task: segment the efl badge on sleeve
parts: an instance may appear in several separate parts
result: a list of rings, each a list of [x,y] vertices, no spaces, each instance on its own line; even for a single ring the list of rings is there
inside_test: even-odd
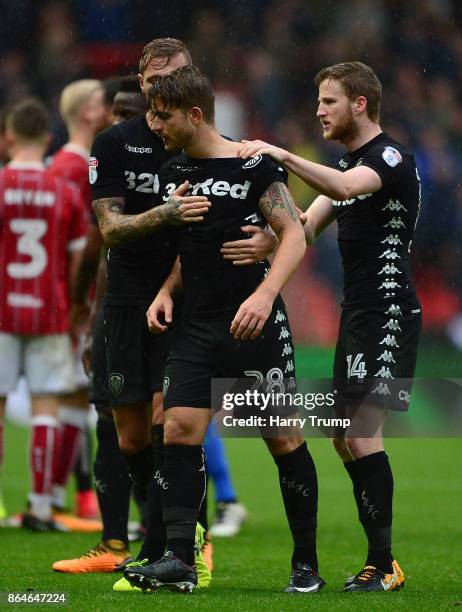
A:
[[[97,158],[94,157],[90,157],[89,162],[89,183],[93,185],[96,181],[98,177],[97,166],[98,168],[98,162]]]
[[[398,163],[402,162],[402,157],[398,150],[390,146],[386,146],[382,154],[382,157],[387,164],[391,167],[394,167],[398,165]]]

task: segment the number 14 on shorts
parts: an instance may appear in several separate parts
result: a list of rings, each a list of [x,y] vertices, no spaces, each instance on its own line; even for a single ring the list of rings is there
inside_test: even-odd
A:
[[[348,366],[347,375],[348,379],[356,377],[360,380],[364,379],[367,374],[367,371],[364,360],[362,360],[363,356],[363,353],[357,353],[353,359],[353,355],[347,355],[346,359]]]

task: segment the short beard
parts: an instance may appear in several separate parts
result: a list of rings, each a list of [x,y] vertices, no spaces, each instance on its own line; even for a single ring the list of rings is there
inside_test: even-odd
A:
[[[343,142],[350,141],[357,137],[359,129],[354,120],[352,112],[349,107],[348,113],[344,120],[334,128],[326,138],[328,140],[337,140]]]

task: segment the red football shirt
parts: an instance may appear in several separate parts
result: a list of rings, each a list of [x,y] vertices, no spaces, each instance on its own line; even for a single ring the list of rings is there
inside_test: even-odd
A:
[[[68,260],[70,252],[84,247],[87,230],[87,217],[84,204],[78,191],[73,185],[55,176],[41,164],[36,162],[22,163],[12,162],[0,171],[0,332],[29,335],[43,335],[68,331],[69,292],[68,285]]]
[[[92,200],[88,175],[89,152],[81,147],[68,143],[58,150],[52,159],[50,169],[54,175],[61,177],[75,184],[81,193],[82,199],[88,210],[91,212],[91,204]]]

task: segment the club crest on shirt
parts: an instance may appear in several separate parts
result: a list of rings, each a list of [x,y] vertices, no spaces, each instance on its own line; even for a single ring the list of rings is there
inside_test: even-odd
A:
[[[252,157],[245,163],[242,166],[243,169],[249,169],[254,167],[259,163],[260,163],[262,159],[262,155],[258,155],[254,157]]]
[[[109,386],[113,394],[117,396],[121,393],[124,385],[124,376],[119,373],[110,373],[109,376]]]
[[[94,184],[96,181],[98,177],[97,166],[98,168],[98,162],[97,158],[93,157],[90,157],[89,162],[89,180],[90,184]]]
[[[398,165],[398,163],[402,162],[402,156],[396,148],[390,146],[386,146],[382,154],[382,157],[387,164],[391,167],[394,167]]]

